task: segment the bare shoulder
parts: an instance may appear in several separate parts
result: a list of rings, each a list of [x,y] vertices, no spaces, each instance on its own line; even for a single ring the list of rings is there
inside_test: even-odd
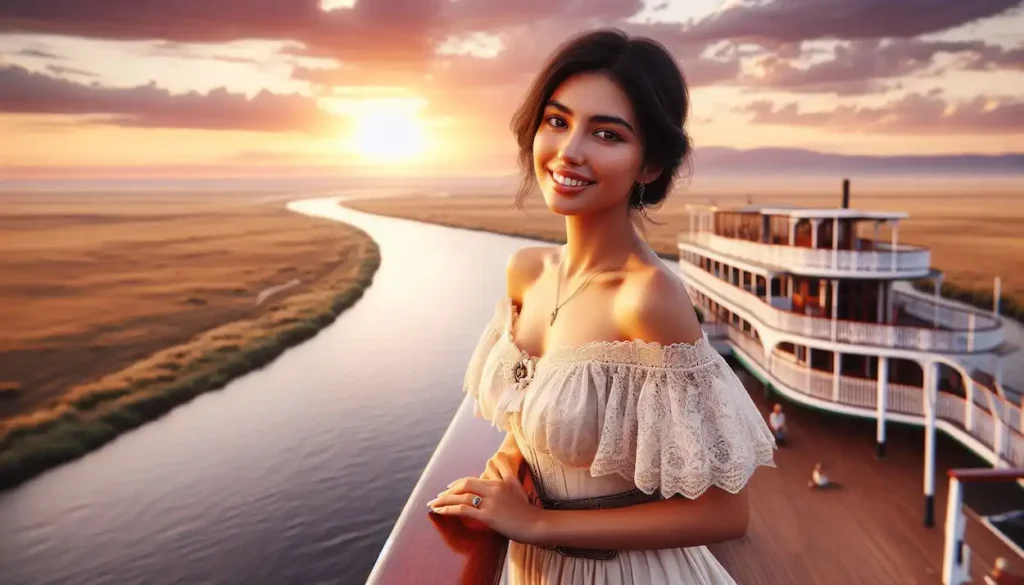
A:
[[[665,266],[659,264],[637,272],[625,282],[616,309],[617,319],[624,335],[631,339],[639,339],[664,345],[679,343],[692,343],[702,338],[702,329],[685,286],[682,281]]]
[[[555,246],[529,246],[518,249],[511,254],[508,260],[506,269],[507,283],[507,295],[521,305],[523,295],[544,271],[544,267],[558,254],[559,248]]]

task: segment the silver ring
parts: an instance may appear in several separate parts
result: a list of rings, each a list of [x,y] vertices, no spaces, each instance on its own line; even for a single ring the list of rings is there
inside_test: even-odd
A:
[[[481,503],[482,499],[480,496],[476,495],[477,496],[474,496],[471,502],[472,506],[475,507],[479,507],[480,503]]]

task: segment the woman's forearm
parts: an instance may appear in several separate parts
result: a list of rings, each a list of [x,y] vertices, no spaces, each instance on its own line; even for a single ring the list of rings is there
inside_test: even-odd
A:
[[[545,510],[540,516],[533,544],[538,545],[599,549],[660,549],[706,545],[742,537],[746,532],[748,520],[748,504],[745,492],[733,495],[713,487],[696,500],[675,498],[613,509],[585,510]]]

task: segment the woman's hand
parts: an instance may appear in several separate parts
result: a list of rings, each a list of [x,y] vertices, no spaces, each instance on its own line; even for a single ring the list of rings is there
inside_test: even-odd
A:
[[[530,543],[536,539],[540,520],[544,510],[531,504],[526,492],[508,462],[503,459],[496,459],[495,468],[500,475],[500,479],[486,479],[468,477],[457,480],[428,504],[435,513],[447,516],[454,516],[477,521],[510,539],[522,543]],[[478,506],[473,507],[473,499],[480,497]]]

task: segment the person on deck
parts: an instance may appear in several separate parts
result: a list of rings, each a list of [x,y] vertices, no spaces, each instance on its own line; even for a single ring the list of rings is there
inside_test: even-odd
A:
[[[824,473],[822,464],[819,461],[814,468],[811,479],[808,483],[808,487],[812,489],[827,487],[830,483],[828,476]]]
[[[769,416],[769,425],[775,437],[777,445],[785,445],[787,432],[786,419],[785,415],[782,410],[781,404],[775,404],[772,411]]]

